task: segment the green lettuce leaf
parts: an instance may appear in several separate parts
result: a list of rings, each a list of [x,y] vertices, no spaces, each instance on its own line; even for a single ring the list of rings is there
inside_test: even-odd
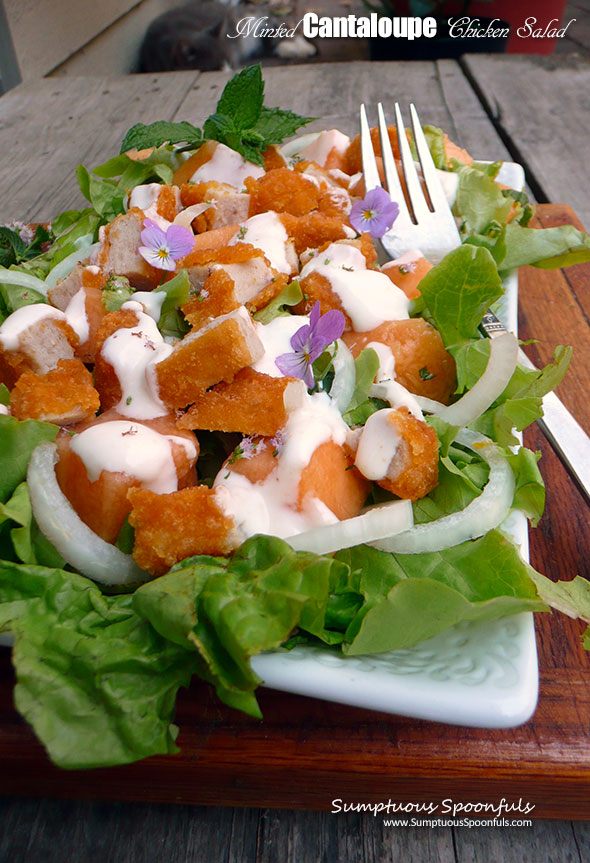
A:
[[[51,424],[28,419],[21,422],[12,416],[0,415],[0,502],[6,502],[13,493],[18,485],[25,480],[30,457],[36,446],[43,442],[54,440],[59,430],[58,426]]]
[[[504,224],[512,207],[513,201],[503,195],[502,191],[493,178],[473,167],[462,165],[457,168],[459,179],[455,202],[453,210],[463,219],[462,232],[468,235],[485,233],[487,228],[493,223]]]
[[[506,246],[506,253],[501,263],[502,270],[509,271],[527,264],[546,269],[560,268],[579,263],[590,261],[590,236],[570,225],[541,229],[524,227],[510,222],[506,228],[505,238]]]
[[[16,707],[32,726],[54,763],[63,768],[82,769],[128,763],[155,754],[176,752],[175,739],[178,731],[171,722],[176,694],[180,686],[187,686],[196,666],[193,654],[158,635],[146,620],[135,614],[131,595],[104,597],[97,586],[83,577],[57,569],[9,564],[0,562],[0,625],[9,623],[15,637],[13,659],[17,680],[14,694]]]
[[[375,554],[371,553],[371,567],[363,563],[364,547],[338,553],[336,557],[347,562],[352,570],[362,570],[361,590],[370,601],[360,609],[347,631],[344,649],[349,655],[383,652],[412,646],[464,620],[483,620],[527,611],[544,611],[548,608],[538,597],[531,579],[531,567],[522,561],[514,544],[496,530],[479,539],[438,552],[409,555],[384,555],[378,569],[375,565]],[[372,584],[374,577],[378,581],[379,589],[375,590]]]
[[[300,303],[303,299],[303,294],[298,280],[294,280],[286,285],[268,304],[256,312],[253,316],[256,321],[263,324],[268,324],[277,317],[290,314],[287,309]]]
[[[490,305],[502,295],[503,289],[494,259],[488,250],[470,245],[462,245],[445,256],[441,262],[427,273],[420,283],[420,289],[428,311],[440,333],[446,346],[463,342],[471,338],[477,330],[483,314]]]

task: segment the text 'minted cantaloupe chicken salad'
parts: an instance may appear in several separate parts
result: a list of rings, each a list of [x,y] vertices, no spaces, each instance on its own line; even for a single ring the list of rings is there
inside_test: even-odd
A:
[[[459,227],[463,244],[434,267],[416,248],[387,263],[378,262],[376,242],[395,222],[399,206],[382,190],[364,188],[359,140],[330,129],[280,147],[308,119],[263,105],[260,69],[252,66],[230,81],[202,131],[188,123],[137,125],[126,135],[121,154],[91,172],[80,166],[77,177],[90,206],[35,229],[17,224],[0,229],[2,435],[6,478],[1,484],[0,628],[15,633],[16,702],[57,763],[70,767],[120,763],[175,748],[171,716],[175,692],[194,673],[211,682],[224,702],[258,716],[250,655],[306,642],[346,653],[380,652],[414,644],[458,622],[564,605],[553,584],[530,568],[500,527],[513,507],[538,520],[545,495],[534,453],[520,447],[514,433],[542,414],[541,397],[563,377],[570,350],[558,347],[553,364],[538,372],[518,367],[515,336],[486,340],[477,331],[481,316],[502,294],[502,275],[525,263],[556,267],[590,257],[588,237],[572,228],[532,230],[527,196],[496,181],[501,164],[477,163],[433,126],[425,131]],[[572,597],[569,613],[584,615]],[[62,665],[70,649],[76,663]]]

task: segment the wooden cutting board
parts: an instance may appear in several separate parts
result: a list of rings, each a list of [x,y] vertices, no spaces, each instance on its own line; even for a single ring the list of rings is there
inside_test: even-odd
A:
[[[537,615],[540,680],[539,706],[532,720],[519,728],[493,731],[444,725],[368,711],[269,690],[259,691],[264,721],[253,720],[221,706],[206,685],[196,682],[179,698],[176,721],[180,727],[181,755],[153,758],[127,767],[67,773],[52,767],[32,732],[12,708],[13,677],[7,650],[0,656],[0,793],[11,794],[287,808],[331,809],[334,798],[352,802],[431,802],[523,801],[534,804],[534,817],[590,819],[590,657],[580,645],[581,624],[559,615]],[[590,400],[587,383],[590,366],[590,263],[559,272],[523,268],[520,274],[520,338],[536,337],[539,341],[526,350],[537,364],[549,360],[555,343],[574,344],[575,354],[570,373],[558,393],[582,425],[590,431]],[[542,468],[547,486],[547,512],[538,528],[531,532],[531,563],[553,578],[590,577],[590,529],[588,509],[562,465],[535,427],[525,436],[528,447],[542,450]],[[544,226],[578,222],[570,208],[559,205],[539,205],[537,221]]]

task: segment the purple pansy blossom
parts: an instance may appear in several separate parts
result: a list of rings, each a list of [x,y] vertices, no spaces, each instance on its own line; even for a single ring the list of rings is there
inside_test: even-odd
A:
[[[315,385],[312,366],[313,362],[320,356],[326,347],[342,336],[345,324],[345,318],[342,312],[338,310],[331,310],[323,315],[320,314],[320,304],[318,300],[311,311],[308,324],[303,325],[295,332],[290,341],[293,352],[282,354],[276,358],[275,364],[284,375],[300,378],[304,381],[309,389],[313,389]]]
[[[140,237],[143,244],[138,250],[141,256],[150,264],[158,269],[172,271],[176,269],[176,262],[191,252],[194,246],[195,239],[192,231],[183,226],[171,224],[165,232],[157,223],[149,219],[144,219],[144,229],[141,233]]]
[[[349,220],[352,227],[359,232],[368,231],[373,238],[381,238],[392,226],[399,213],[399,205],[392,201],[388,193],[382,187],[377,187],[367,192],[365,198],[354,203],[350,211]]]

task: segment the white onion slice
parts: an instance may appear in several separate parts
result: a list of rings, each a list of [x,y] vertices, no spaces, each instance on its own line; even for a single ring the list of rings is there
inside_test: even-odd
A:
[[[456,441],[477,453],[490,467],[488,482],[479,496],[459,512],[450,514],[430,523],[418,525],[409,530],[387,539],[372,543],[375,547],[388,552],[407,554],[438,551],[480,537],[499,526],[507,516],[510,510],[514,493],[514,476],[507,460],[494,443],[487,437],[468,429],[463,429],[458,432]]]
[[[361,544],[369,543],[384,537],[389,537],[399,532],[406,532],[413,526],[413,514],[411,502],[406,500],[399,500],[369,508],[359,516],[309,530],[284,539],[294,550],[314,552],[318,554],[324,554]]]
[[[214,206],[210,203],[202,203],[198,204],[192,205],[179,212],[172,223],[175,225],[180,225],[189,229],[191,229],[192,221],[212,206]]]
[[[46,296],[48,286],[44,281],[28,273],[0,268],[0,283],[13,285],[34,290]]]
[[[334,376],[330,392],[330,396],[336,403],[336,405],[341,412],[345,411],[350,403],[354,393],[356,382],[356,370],[354,358],[350,350],[342,340],[338,340],[336,353],[333,359]]]
[[[40,529],[67,562],[84,575],[102,584],[117,585],[144,582],[152,578],[149,574],[139,569],[133,558],[99,537],[81,520],[60,488],[55,475],[55,466],[57,459],[57,449],[54,443],[43,443],[34,450],[28,467],[27,478],[33,513]]]
[[[473,388],[451,406],[443,405],[433,400],[422,397],[416,397],[422,409],[437,416],[453,426],[462,427],[472,422],[482,414],[503,392],[514,372],[518,359],[518,341],[512,333],[506,332],[491,339],[490,355],[484,372]]]
[[[76,264],[86,259],[96,250],[100,247],[100,243],[91,244],[92,235],[84,235],[86,236],[76,241],[76,250],[62,260],[51,269],[45,280],[47,288],[54,288],[60,280],[65,278],[74,268]],[[82,240],[86,242],[79,242]]]

